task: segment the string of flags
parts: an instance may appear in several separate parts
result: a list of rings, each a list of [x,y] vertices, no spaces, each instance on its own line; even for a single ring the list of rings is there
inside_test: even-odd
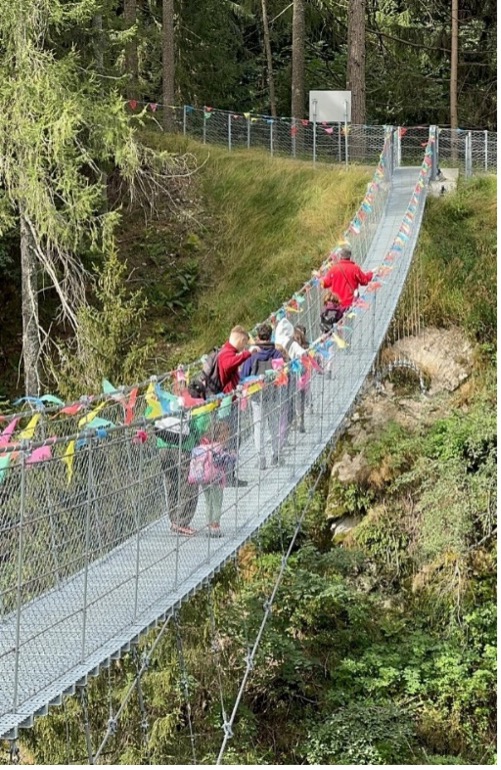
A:
[[[78,402],[67,404],[50,393],[39,397],[22,397],[13,403],[30,409],[15,415],[0,416],[0,423],[8,422],[0,433],[0,484],[4,481],[7,469],[21,457],[27,467],[59,458],[66,467],[67,484],[72,484],[75,454],[88,445],[89,440],[105,440],[111,430],[121,425],[131,426],[141,416],[138,412],[138,400],[142,388],[139,384],[129,388],[117,388],[107,379],[102,380],[102,393],[98,396],[82,397]],[[322,371],[324,362],[331,357],[333,345],[343,350],[349,344],[344,337],[344,331],[350,331],[350,320],[369,308],[376,292],[384,286],[394,267],[394,261],[401,255],[413,233],[413,224],[421,195],[431,168],[434,137],[429,138],[416,185],[394,241],[366,291],[366,296],[357,298],[351,309],[339,323],[335,331],[315,342],[301,358],[282,364],[270,377],[248,378],[241,384],[240,409],[246,409],[248,398],[270,383],[278,387],[287,386],[291,374],[296,378],[298,388],[305,388],[314,371]],[[151,378],[144,392],[145,409],[141,417],[151,420],[189,410],[192,416],[218,410],[221,417],[230,412],[232,401],[231,395],[207,401],[191,397],[186,389],[192,369],[196,364],[181,366],[162,376],[161,381],[184,386],[181,397],[163,387],[158,378]],[[361,203],[343,236],[322,264],[320,274],[328,268],[342,247],[349,244],[349,236],[360,232],[366,218],[372,212],[381,183],[385,175],[388,143],[392,139],[388,136],[372,179]],[[61,416],[77,418],[78,434],[69,440],[60,458],[53,456],[54,443],[62,441],[54,435],[43,439],[34,449],[29,445],[35,442],[36,432],[43,413],[50,412],[52,420]],[[309,291],[320,282],[319,275],[314,275],[268,319],[273,326],[289,314],[300,313]],[[110,403],[122,407],[123,418],[114,423],[100,414]],[[132,439],[135,444],[143,443],[149,438],[145,429],[137,429]],[[28,416],[29,420],[21,430],[20,423]]]

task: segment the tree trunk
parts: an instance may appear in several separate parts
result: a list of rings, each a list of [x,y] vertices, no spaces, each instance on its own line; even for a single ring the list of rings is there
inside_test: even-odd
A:
[[[304,83],[305,71],[305,0],[294,0],[293,7],[292,40],[292,73],[291,116],[297,119],[304,118],[305,96],[305,87]]]
[[[365,22],[366,0],[349,0],[348,17],[348,48],[347,71],[347,90],[351,90],[351,123],[355,125],[364,125],[366,120],[366,96],[365,73]]]
[[[457,99],[458,60],[458,0],[452,0],[451,39],[451,58],[450,81],[450,121],[451,129],[454,130],[458,128]]]
[[[173,131],[175,127],[174,112],[171,107],[174,103],[175,64],[174,47],[174,0],[163,0],[163,41],[162,45],[163,67],[163,126],[165,131]]]
[[[457,132],[458,124],[457,101],[458,56],[458,0],[452,0],[451,15],[451,56],[450,79],[450,115],[451,137],[451,159],[454,167],[458,162],[458,137]]]
[[[104,72],[103,36],[103,19],[102,14],[97,14],[93,16],[94,39],[94,49],[96,64],[96,69],[99,74]]]
[[[22,322],[23,326],[22,345],[22,353],[24,369],[25,395],[38,396],[40,392],[39,363],[40,355],[38,299],[37,263],[32,234],[24,217],[21,212],[20,223],[21,278],[22,282]]]
[[[126,44],[125,55],[125,66],[128,77],[127,94],[127,99],[138,99],[138,94],[137,90],[138,86],[138,64],[137,41],[135,37],[134,39]],[[135,25],[137,18],[137,4],[136,0],[124,0],[124,21],[128,29]]]
[[[263,29],[265,52],[266,50],[268,82],[271,116],[277,117],[274,82],[272,53],[271,48],[266,1],[267,0],[262,0],[262,11]]]

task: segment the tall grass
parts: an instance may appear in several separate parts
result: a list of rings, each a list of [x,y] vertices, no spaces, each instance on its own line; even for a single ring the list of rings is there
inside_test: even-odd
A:
[[[494,349],[496,336],[496,177],[490,176],[467,181],[461,181],[457,191],[442,198],[429,198],[418,245],[418,254],[422,257],[423,273],[423,309],[425,324],[443,326],[456,325],[464,328],[473,341],[480,343],[487,349]]]
[[[198,254],[200,277],[195,306],[190,319],[189,339],[177,346],[174,357],[180,359],[200,354],[214,344],[223,342],[230,328],[237,323],[252,326],[276,308],[304,283],[343,233],[362,197],[373,170],[369,168],[319,164],[314,168],[311,164],[290,159],[274,158],[259,150],[238,150],[231,153],[218,147],[206,146],[185,138],[153,135],[147,138],[150,143],[172,151],[190,151],[204,164],[199,173],[198,186],[205,211],[204,221],[208,222]]]

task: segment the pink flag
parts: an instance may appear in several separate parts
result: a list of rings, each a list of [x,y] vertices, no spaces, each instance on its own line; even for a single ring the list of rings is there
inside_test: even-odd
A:
[[[45,445],[34,450],[29,456],[26,461],[27,465],[36,463],[41,461],[45,461],[51,459],[51,448],[52,447]]]
[[[9,442],[20,418],[14,418],[4,430],[0,435],[0,446],[6,446]]]

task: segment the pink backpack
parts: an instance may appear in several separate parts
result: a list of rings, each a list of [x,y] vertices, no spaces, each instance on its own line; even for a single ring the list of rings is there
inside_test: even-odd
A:
[[[216,479],[218,472],[214,465],[213,459],[212,446],[202,444],[192,449],[188,480],[189,484],[210,484]]]

